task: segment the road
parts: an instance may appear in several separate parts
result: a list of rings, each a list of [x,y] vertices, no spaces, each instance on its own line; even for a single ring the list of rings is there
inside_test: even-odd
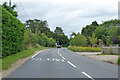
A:
[[[103,62],[97,61],[99,60],[91,59],[87,58],[76,53],[72,52],[69,50],[65,48],[60,48],[62,49],[49,49],[36,54],[33,56],[17,69],[8,76],[6,77],[9,78],[88,78],[92,80],[95,80],[95,78],[117,78],[118,76],[118,66],[116,65]]]

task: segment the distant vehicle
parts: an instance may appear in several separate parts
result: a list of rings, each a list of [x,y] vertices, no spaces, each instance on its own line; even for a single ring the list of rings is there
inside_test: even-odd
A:
[[[61,45],[57,45],[57,48],[61,48],[62,46]]]

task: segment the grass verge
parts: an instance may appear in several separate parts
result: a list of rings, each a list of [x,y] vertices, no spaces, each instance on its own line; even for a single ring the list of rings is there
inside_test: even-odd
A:
[[[36,48],[32,48],[25,50],[22,51],[18,53],[12,55],[4,58],[2,59],[0,59],[0,63],[2,60],[2,70],[6,70],[10,68],[11,67],[11,63],[12,64],[18,60],[24,58],[28,57],[33,54],[36,52],[34,51],[40,50],[49,49],[51,47],[40,47]]]
[[[76,52],[101,52],[101,48],[99,47],[81,47],[71,46],[67,48],[70,50]]]
[[[119,56],[117,64],[120,65],[120,56]]]

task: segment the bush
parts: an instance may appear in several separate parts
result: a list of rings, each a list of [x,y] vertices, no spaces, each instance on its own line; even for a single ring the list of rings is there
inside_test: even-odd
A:
[[[38,43],[43,46],[48,47],[54,47],[55,45],[55,40],[52,39],[54,38],[48,38],[45,34],[41,33],[39,33],[38,38]]]
[[[83,46],[83,47],[87,46],[87,40],[85,36],[83,35],[77,35],[73,40],[73,45],[76,46]]]
[[[70,50],[76,52],[101,52],[101,48],[99,47],[81,47],[71,46],[67,48]]]
[[[9,12],[4,8],[2,8],[2,57],[8,56],[12,54],[14,54],[20,51],[21,47],[22,41],[24,38],[24,25],[15,17]]]

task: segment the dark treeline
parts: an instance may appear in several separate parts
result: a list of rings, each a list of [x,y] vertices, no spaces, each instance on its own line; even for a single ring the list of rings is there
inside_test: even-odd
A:
[[[120,45],[120,20],[118,20],[114,19],[116,20],[111,20],[103,22],[102,24],[99,24],[95,21],[91,23],[93,24],[88,25],[82,29],[81,34],[77,34],[73,32],[71,35],[70,41],[70,45],[75,46],[98,46],[103,45],[107,46],[111,45],[118,44]]]

